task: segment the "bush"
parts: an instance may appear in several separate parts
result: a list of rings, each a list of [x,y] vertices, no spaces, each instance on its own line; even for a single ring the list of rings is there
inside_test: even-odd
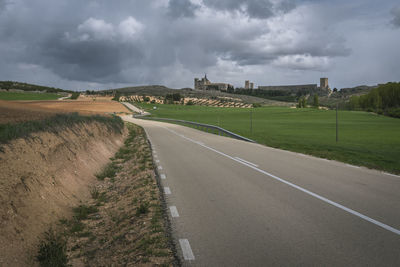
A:
[[[252,106],[253,108],[257,108],[263,106],[259,103],[253,103]]]
[[[61,266],[59,267],[67,266],[68,260],[66,253],[66,242],[61,236],[54,233],[52,229],[45,233],[45,238],[41,241],[39,245],[39,249],[37,257],[36,257],[39,262],[40,266],[46,267]]]
[[[190,100],[185,104],[188,105],[194,105],[194,102],[191,100]]]
[[[74,94],[73,92],[70,98],[70,99],[75,100],[79,98],[80,94],[79,92],[74,92]]]
[[[117,165],[115,163],[111,162],[112,163],[108,163],[102,171],[102,172],[99,173],[95,175],[99,180],[103,180],[107,177],[110,178],[114,178],[119,169]]]
[[[137,208],[136,215],[139,216],[142,214],[146,214],[149,210],[148,203],[143,203],[145,204],[139,204],[141,205]]]
[[[94,206],[79,205],[78,207],[73,208],[74,216],[75,219],[79,221],[82,220],[84,220],[88,218],[88,215],[98,212],[98,209]]]

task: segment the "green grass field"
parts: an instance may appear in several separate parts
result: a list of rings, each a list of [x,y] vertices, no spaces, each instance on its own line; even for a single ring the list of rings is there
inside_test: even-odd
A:
[[[334,110],[298,109],[292,109],[284,107],[265,107],[252,109],[228,108],[220,108],[195,106],[139,104],[135,103],[151,113],[155,117],[171,118],[187,120],[216,125],[269,146],[313,155],[324,158],[333,159],[352,164],[388,171],[394,173],[400,173],[400,119],[381,116],[365,112],[345,111],[339,111],[339,142],[336,144],[336,131],[335,125],[336,119]],[[250,131],[250,119],[252,111],[253,131]],[[157,106],[157,110],[152,110],[153,106]]]
[[[55,100],[61,97],[60,95],[53,93],[42,93],[22,92],[0,92],[0,100],[9,100],[7,101],[16,100]]]

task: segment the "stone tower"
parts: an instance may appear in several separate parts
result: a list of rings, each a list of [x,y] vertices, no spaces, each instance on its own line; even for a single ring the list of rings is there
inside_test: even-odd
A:
[[[329,78],[320,78],[320,87],[321,89],[325,89],[329,88],[328,79]]]

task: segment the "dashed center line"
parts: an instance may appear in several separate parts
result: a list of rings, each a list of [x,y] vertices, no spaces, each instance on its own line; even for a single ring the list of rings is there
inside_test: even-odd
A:
[[[161,160],[156,160],[156,163],[159,163],[160,161]]]
[[[166,175],[165,174],[161,174],[160,177],[162,179],[166,179]]]
[[[171,191],[169,187],[164,187],[164,192],[166,195],[170,195],[171,193]]]
[[[189,242],[188,239],[179,239],[179,242],[182,250],[183,256],[185,260],[195,260],[195,258],[194,256]]]
[[[179,217],[179,214],[177,209],[176,206],[170,206],[169,209],[170,207],[171,216],[174,217]]]

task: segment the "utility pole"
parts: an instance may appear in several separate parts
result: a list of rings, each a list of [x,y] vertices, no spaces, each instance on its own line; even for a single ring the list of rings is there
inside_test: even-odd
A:
[[[336,144],[338,141],[338,102],[336,105]]]

